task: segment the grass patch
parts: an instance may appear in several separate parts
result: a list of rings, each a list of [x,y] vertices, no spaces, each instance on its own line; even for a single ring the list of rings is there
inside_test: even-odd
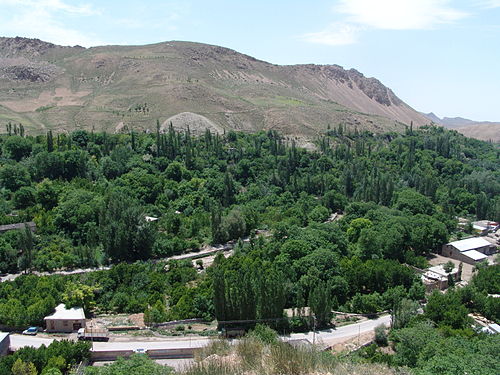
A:
[[[278,341],[271,344],[264,342],[254,335],[246,337],[231,345],[227,341],[215,340],[196,355],[196,362],[179,373],[185,375],[254,375],[307,375],[311,374],[320,375],[341,375],[366,374],[379,375],[391,375],[396,374],[396,370],[391,369],[384,365],[356,363],[349,359],[337,357],[329,352],[324,352],[311,345],[294,347],[285,342]]]
[[[38,113],[46,111],[56,107],[56,105],[44,105],[46,106],[42,106],[35,109],[35,112],[39,112]]]

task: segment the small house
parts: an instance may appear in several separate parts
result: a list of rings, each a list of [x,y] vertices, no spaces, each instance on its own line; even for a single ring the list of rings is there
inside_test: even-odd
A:
[[[83,308],[73,308],[67,309],[64,304],[59,304],[56,308],[54,313],[44,318],[46,324],[46,328],[47,332],[70,332],[77,331],[81,328],[85,328],[86,322],[85,316]]]

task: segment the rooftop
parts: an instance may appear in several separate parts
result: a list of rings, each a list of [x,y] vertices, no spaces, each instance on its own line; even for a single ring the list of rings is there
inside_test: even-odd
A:
[[[2,342],[5,338],[9,336],[9,333],[7,332],[0,332],[0,342]]]
[[[78,320],[85,319],[85,316],[83,308],[79,308],[75,307],[75,308],[66,309],[65,304],[59,304],[55,309],[55,313],[44,318],[46,320]]]
[[[496,334],[500,333],[500,325],[496,324],[491,324],[486,327],[483,327],[482,331],[488,333],[492,334]]]
[[[462,252],[463,255],[468,257],[474,260],[475,261],[480,261],[488,258],[486,255],[475,250],[468,250],[470,251],[466,251]]]
[[[431,271],[426,271],[421,277],[424,282],[424,284],[427,280],[431,280],[446,281],[447,279],[447,277]]]
[[[490,246],[492,244],[483,238],[477,237],[472,237],[474,238],[470,238],[449,243],[448,245],[451,245],[457,249],[462,252],[479,248],[486,246]]]
[[[435,273],[442,276],[446,276],[449,274],[444,270],[444,266],[442,265],[438,265],[429,268],[428,271]],[[458,273],[458,269],[455,265],[453,269],[450,273],[451,275]]]

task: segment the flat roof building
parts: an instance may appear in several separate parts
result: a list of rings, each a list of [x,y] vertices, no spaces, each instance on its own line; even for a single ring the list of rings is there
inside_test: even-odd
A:
[[[85,324],[86,320],[83,308],[73,308],[67,309],[64,304],[60,304],[55,308],[55,312],[51,315],[44,318],[46,325],[47,332],[70,332],[77,331],[81,328],[85,328]]]

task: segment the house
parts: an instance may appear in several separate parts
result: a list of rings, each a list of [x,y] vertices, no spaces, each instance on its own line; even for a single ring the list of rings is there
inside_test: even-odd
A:
[[[428,293],[435,289],[442,290],[446,289],[448,286],[448,278],[430,271],[426,271],[425,273],[421,275],[421,279],[423,284],[425,285],[426,291]]]
[[[491,221],[486,220],[482,220],[480,221],[476,221],[472,223],[473,229],[481,235],[485,235],[490,232],[494,232],[500,228],[500,227],[499,223]]]
[[[47,332],[70,332],[77,331],[81,328],[85,328],[86,324],[85,314],[83,308],[73,308],[67,309],[64,304],[59,304],[56,308],[54,313],[44,318],[46,324],[46,328]]]
[[[426,287],[426,291],[430,292],[434,289],[444,290],[449,287],[448,282],[449,282],[448,275],[451,275],[455,281],[459,281],[461,275],[459,275],[459,270],[456,266],[450,273],[445,272],[443,265],[440,265],[431,267],[424,272],[421,277],[423,283]]]
[[[5,355],[8,354],[10,345],[10,341],[9,334],[8,332],[0,332],[0,357]]]
[[[443,245],[442,251],[442,255],[448,257],[462,261],[462,262],[474,265],[479,262],[487,259],[487,255],[495,254],[496,250],[496,246],[483,238],[477,237],[456,241]]]

